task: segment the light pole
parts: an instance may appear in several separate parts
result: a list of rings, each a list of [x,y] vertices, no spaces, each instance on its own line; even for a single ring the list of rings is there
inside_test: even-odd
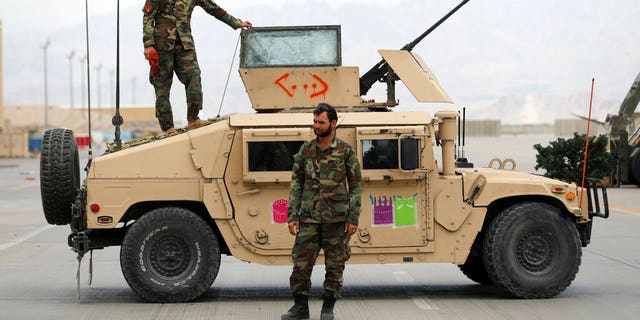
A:
[[[81,104],[82,102],[81,108],[85,108],[83,107],[86,106],[85,89],[85,77],[84,73],[86,72],[86,66],[85,64],[87,60],[87,56],[85,54],[79,61],[81,65],[80,72],[81,70],[81,90],[80,88],[81,94]],[[83,110],[82,114],[83,120],[85,116],[85,112]]]
[[[47,50],[49,46],[51,43],[49,39],[47,39],[47,41],[43,44],[41,48],[43,49],[44,57],[44,129],[45,131],[48,127],[48,88],[47,65]]]
[[[97,108],[99,113],[99,117],[100,119],[102,118],[101,105],[101,89],[100,72],[102,68],[102,64],[100,64],[94,69],[96,69],[97,77]]]
[[[72,50],[67,57],[68,61],[69,59],[69,79],[70,99],[70,107],[72,110],[74,106],[73,93],[73,74],[72,61],[75,55],[75,51],[73,48]]]

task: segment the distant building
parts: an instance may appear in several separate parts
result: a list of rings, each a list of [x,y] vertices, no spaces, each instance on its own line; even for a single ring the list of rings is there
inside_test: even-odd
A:
[[[21,129],[39,133],[44,131],[44,106],[12,106],[10,107],[5,107],[5,114],[12,129]],[[88,132],[88,114],[86,109],[54,107],[50,106],[48,110],[48,124],[49,128],[67,128],[73,130],[76,134]],[[125,121],[121,128],[130,131],[140,131],[144,134],[150,134],[159,133],[160,129],[155,114],[155,109],[152,107],[121,107],[120,112]],[[96,109],[92,108],[91,113],[91,126],[93,131],[106,131],[113,130],[112,122],[112,118],[114,114],[114,108],[104,108]]]
[[[16,106],[14,107],[4,107],[5,123],[4,131],[0,133],[0,157],[27,157],[40,150],[41,137],[44,131],[44,106]],[[125,121],[121,128],[122,136],[125,141],[129,137],[137,138],[157,134],[161,132],[153,107],[133,107],[129,108],[123,107],[120,112]],[[80,146],[84,146],[79,142],[89,143],[88,134],[88,118],[86,110],[55,107],[48,107],[48,128],[67,128],[73,130]],[[93,135],[93,142],[102,145],[107,141],[101,140],[108,138],[112,139],[114,130],[111,122],[114,113],[113,108],[92,109],[91,116],[91,124]]]
[[[501,124],[500,120],[467,120],[465,126],[466,136],[499,136],[501,132]]]

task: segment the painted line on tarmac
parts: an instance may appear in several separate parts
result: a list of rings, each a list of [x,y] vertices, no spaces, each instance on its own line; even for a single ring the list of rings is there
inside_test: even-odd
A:
[[[38,182],[34,183],[30,183],[30,184],[16,186],[8,188],[9,191],[17,191],[30,188],[39,186],[41,184]]]
[[[0,245],[0,252],[1,252],[14,246],[26,241],[47,230],[53,228],[53,226],[51,225],[45,225],[41,227],[24,235],[13,240],[7,243],[3,244]]]
[[[416,306],[421,310],[425,311],[434,310],[438,310],[440,309],[428,299],[419,297],[412,297],[411,299]],[[394,271],[393,274],[394,279],[399,283],[405,285],[414,284],[415,280],[408,272],[402,271]]]
[[[615,210],[620,211],[627,213],[633,213],[640,214],[640,207],[627,206],[611,205],[610,204],[610,208]]]
[[[425,311],[434,310],[439,310],[439,308],[433,305],[429,300],[430,299],[423,298],[419,298],[415,297],[411,299],[418,307],[420,309]]]

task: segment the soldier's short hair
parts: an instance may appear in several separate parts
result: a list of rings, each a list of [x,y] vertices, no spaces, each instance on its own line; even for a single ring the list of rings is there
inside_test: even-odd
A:
[[[327,112],[327,115],[330,122],[335,121],[337,121],[338,117],[337,118],[337,113],[334,107],[326,103],[319,103],[313,113],[316,117],[317,116],[321,115],[323,112]]]

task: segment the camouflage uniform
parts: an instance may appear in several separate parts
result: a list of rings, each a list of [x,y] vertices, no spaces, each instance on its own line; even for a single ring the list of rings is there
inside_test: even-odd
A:
[[[193,39],[191,32],[190,19],[195,6],[200,6],[208,13],[236,30],[241,26],[242,21],[230,15],[211,0],[147,0],[143,9],[143,40],[145,49],[150,46],[155,47],[159,55],[159,67],[156,75],[150,74],[150,82],[154,85],[156,96],[156,114],[163,132],[173,127],[173,116],[169,98],[174,71],[178,78],[185,86],[188,109],[187,118],[190,122],[198,119],[198,114],[202,107],[202,91],[199,68]]]
[[[349,257],[348,236],[344,230],[345,222],[356,225],[358,224],[361,202],[360,168],[355,151],[346,143],[336,138],[327,149],[322,150],[316,139],[305,143],[294,157],[293,171],[289,197],[288,222],[299,221],[301,226],[292,251],[293,271],[289,281],[293,295],[309,295],[311,273],[320,249],[324,250],[326,271],[324,286],[324,296],[340,298],[343,280],[342,275],[345,264]]]

